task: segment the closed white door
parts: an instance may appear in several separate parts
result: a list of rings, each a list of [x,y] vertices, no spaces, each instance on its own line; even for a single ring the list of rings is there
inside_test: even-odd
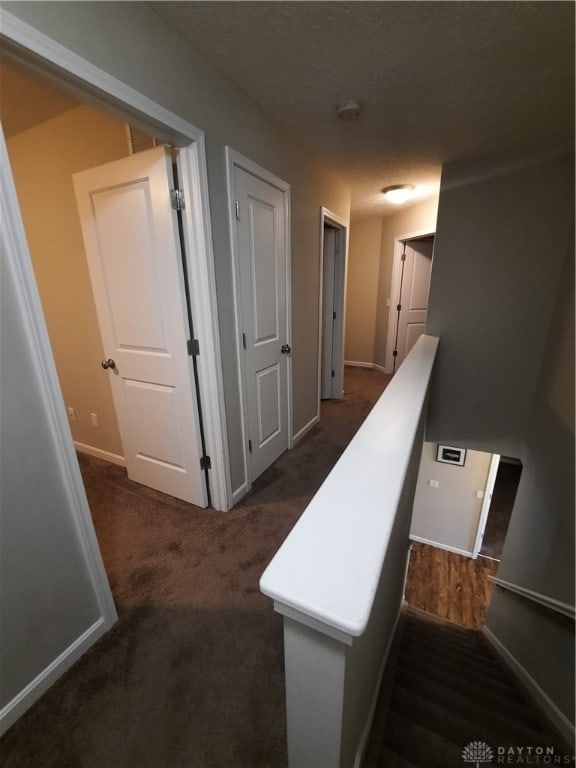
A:
[[[234,179],[237,208],[237,250],[239,281],[239,289],[246,408],[246,423],[248,434],[250,480],[254,480],[288,448],[289,440],[288,409],[288,358],[290,354],[287,314],[286,244],[287,230],[284,192],[239,167],[234,166]]]
[[[187,347],[189,335],[177,217],[171,206],[172,168],[166,150],[160,147],[74,175],[74,185],[103,344],[106,368],[99,371],[110,379],[129,477],[133,480],[202,507],[207,505],[206,487],[200,466],[201,446],[192,364]]]
[[[400,300],[401,307],[398,318],[398,326],[396,366],[396,370],[408,354],[421,334],[425,332],[432,263],[433,247],[433,238],[427,238],[422,240],[413,240],[406,244]]]

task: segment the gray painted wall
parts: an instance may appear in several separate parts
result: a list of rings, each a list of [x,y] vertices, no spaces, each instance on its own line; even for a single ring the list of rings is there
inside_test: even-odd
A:
[[[228,145],[291,184],[292,225],[293,377],[294,434],[310,422],[317,412],[317,389],[318,337],[309,331],[318,324],[320,206],[325,206],[346,220],[349,216],[350,196],[347,187],[336,177],[318,165],[314,158],[236,86],[212,66],[146,4],[117,2],[17,2],[7,4],[7,10],[114,76],[130,85],[205,132],[218,302],[232,487],[237,488],[244,482],[243,472],[239,399],[233,316],[231,252],[229,240],[224,146]]]
[[[25,315],[15,278],[8,264],[3,241],[0,316],[2,363],[0,374],[1,406],[0,412],[1,488],[0,586],[1,626],[0,649],[0,708],[8,703],[102,616],[80,539],[50,422],[50,416],[33,353],[33,344],[24,322]]]
[[[426,440],[520,457],[550,323],[560,271],[572,225],[573,203],[572,159],[558,155],[547,159],[511,162],[484,162],[449,164],[443,168],[427,325],[427,333],[441,338],[434,376]]]
[[[574,246],[573,239],[567,251],[554,318],[552,323],[536,396],[533,402],[526,443],[521,456],[524,466],[498,574],[500,578],[574,606],[574,514],[575,504],[574,481]],[[541,610],[508,592],[495,590],[485,624],[507,648],[573,724],[574,720],[574,628],[562,618]]]

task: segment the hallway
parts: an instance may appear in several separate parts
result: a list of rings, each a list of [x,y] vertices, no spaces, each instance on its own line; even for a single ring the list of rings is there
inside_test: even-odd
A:
[[[220,768],[256,768],[266,766],[278,768],[286,764],[282,621],[257,586],[260,576],[390,379],[370,369],[346,368],[344,400],[322,403],[322,422],[293,450],[286,453],[258,479],[249,495],[229,513],[216,513],[198,508],[129,481],[121,467],[82,455],[78,456],[100,545],[119,614],[119,622],[9,730],[0,743],[0,760],[5,768],[117,768]]]

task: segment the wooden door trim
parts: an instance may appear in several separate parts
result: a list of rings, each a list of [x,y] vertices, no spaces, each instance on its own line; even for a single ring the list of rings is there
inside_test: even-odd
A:
[[[3,50],[28,68],[40,71],[84,100],[88,97],[95,103],[112,110],[123,119],[138,125],[180,148],[182,180],[188,204],[185,210],[185,246],[191,257],[187,260],[190,284],[196,288],[193,310],[194,327],[203,354],[199,368],[199,382],[204,418],[207,449],[212,461],[211,478],[212,505],[216,509],[225,511],[232,506],[221,359],[216,298],[216,289],[208,192],[205,145],[203,131],[53,40],[1,7],[0,15]],[[37,321],[43,326],[43,315]]]
[[[424,230],[413,232],[403,235],[399,235],[394,238],[394,248],[391,285],[390,300],[388,318],[388,323],[384,372],[390,374],[393,372],[393,367],[394,359],[392,353],[394,349],[395,333],[396,327],[395,323],[396,313],[396,308],[400,301],[401,275],[401,259],[404,243],[409,240],[418,239],[426,237],[435,236],[435,230],[426,229]]]
[[[245,380],[245,365],[242,342],[242,323],[239,256],[236,227],[235,192],[235,167],[245,171],[283,192],[285,223],[285,266],[287,343],[292,346],[291,264],[290,213],[290,185],[286,182],[227,145],[225,149],[226,166],[229,233],[231,247],[232,261],[234,316],[235,324],[235,343],[241,410],[242,450],[244,473],[244,480],[236,489],[232,489],[231,497],[233,505],[250,490],[252,483],[250,468],[248,446],[248,416]],[[291,356],[287,356],[288,449],[293,447],[292,361]]]

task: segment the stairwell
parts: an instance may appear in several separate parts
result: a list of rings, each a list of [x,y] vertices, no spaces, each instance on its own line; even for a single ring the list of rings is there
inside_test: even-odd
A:
[[[509,673],[500,663],[480,632],[463,628],[419,611],[404,607],[401,623],[397,664],[384,726],[375,740],[374,730],[363,768],[444,768],[491,765],[574,765],[573,756],[561,738],[544,722],[526,699]]]

